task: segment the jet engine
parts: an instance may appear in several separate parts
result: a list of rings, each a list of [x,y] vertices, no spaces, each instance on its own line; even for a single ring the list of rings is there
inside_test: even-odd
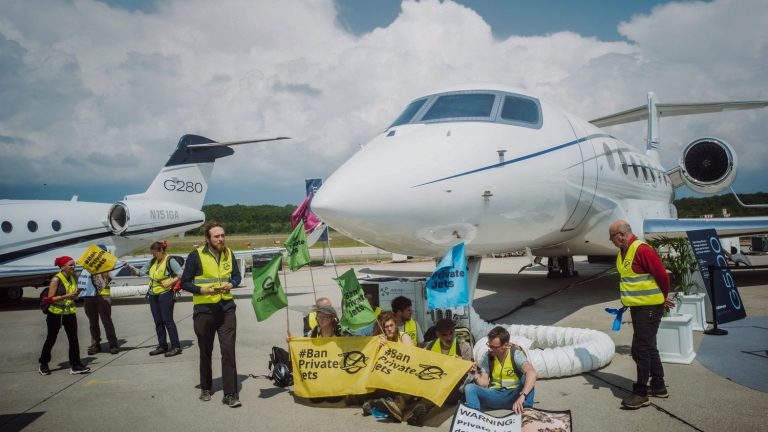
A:
[[[181,205],[163,201],[127,200],[117,202],[111,206],[108,214],[109,228],[115,235],[129,236],[138,239],[145,235],[153,238],[157,237],[157,233],[165,230],[188,226],[188,230],[202,225],[206,218],[202,211]]]
[[[717,138],[707,137],[698,139],[689,144],[683,151],[679,166],[682,179],[685,185],[695,192],[706,194],[718,193],[728,188],[735,181],[737,166],[737,156],[731,145]]]

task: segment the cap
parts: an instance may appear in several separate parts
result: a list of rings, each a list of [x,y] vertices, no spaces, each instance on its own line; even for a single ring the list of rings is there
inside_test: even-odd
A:
[[[322,313],[328,315],[332,315],[336,317],[338,317],[336,310],[332,306],[326,305],[322,305],[324,306],[316,306],[314,309],[315,312]]]

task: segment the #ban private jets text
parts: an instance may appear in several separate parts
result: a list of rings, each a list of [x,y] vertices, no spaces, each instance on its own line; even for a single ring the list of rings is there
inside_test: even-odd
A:
[[[23,296],[22,286],[43,286],[59,269],[53,266],[55,256],[68,255],[77,258],[90,244],[101,243],[112,245],[109,250],[119,257],[154,241],[186,232],[203,224],[205,216],[201,210],[215,160],[235,153],[229,146],[251,143],[287,139],[282,137],[219,143],[198,135],[183,135],[176,148],[165,165],[144,193],[125,196],[122,200],[112,204],[77,201],[76,197],[69,201],[19,200],[0,200],[0,288],[11,301]]]

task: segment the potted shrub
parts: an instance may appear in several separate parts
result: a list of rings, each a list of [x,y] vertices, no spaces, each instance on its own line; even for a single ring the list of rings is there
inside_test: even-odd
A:
[[[675,363],[690,364],[695,357],[692,336],[694,315],[683,310],[682,306],[687,300],[683,299],[701,297],[701,309],[703,313],[703,295],[698,294],[699,287],[692,277],[697,267],[697,263],[691,251],[688,239],[684,237],[678,238],[663,237],[649,242],[650,245],[655,248],[670,276],[670,289],[676,302],[676,311],[667,312],[662,319],[657,336],[657,344],[661,360],[668,363]],[[702,313],[701,318],[702,325],[704,317]]]
[[[705,294],[701,292],[701,287],[697,281],[698,264],[686,237],[673,238],[663,237],[648,242],[655,248],[670,276],[670,290],[675,301],[676,306],[672,313],[692,315],[692,330],[702,331],[706,329]]]

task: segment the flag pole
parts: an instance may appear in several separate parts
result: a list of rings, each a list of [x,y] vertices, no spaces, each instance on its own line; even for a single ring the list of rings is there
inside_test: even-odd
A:
[[[316,290],[315,283],[311,266],[311,255],[310,257],[310,263],[308,263],[308,267],[309,269],[313,292],[313,295],[315,304],[317,304],[317,295]]]
[[[283,283],[284,291],[286,295],[286,308],[285,306],[286,314],[286,319],[287,333],[290,334],[289,310],[288,304],[288,291],[287,278],[285,268],[281,258],[281,270],[283,274]]]

